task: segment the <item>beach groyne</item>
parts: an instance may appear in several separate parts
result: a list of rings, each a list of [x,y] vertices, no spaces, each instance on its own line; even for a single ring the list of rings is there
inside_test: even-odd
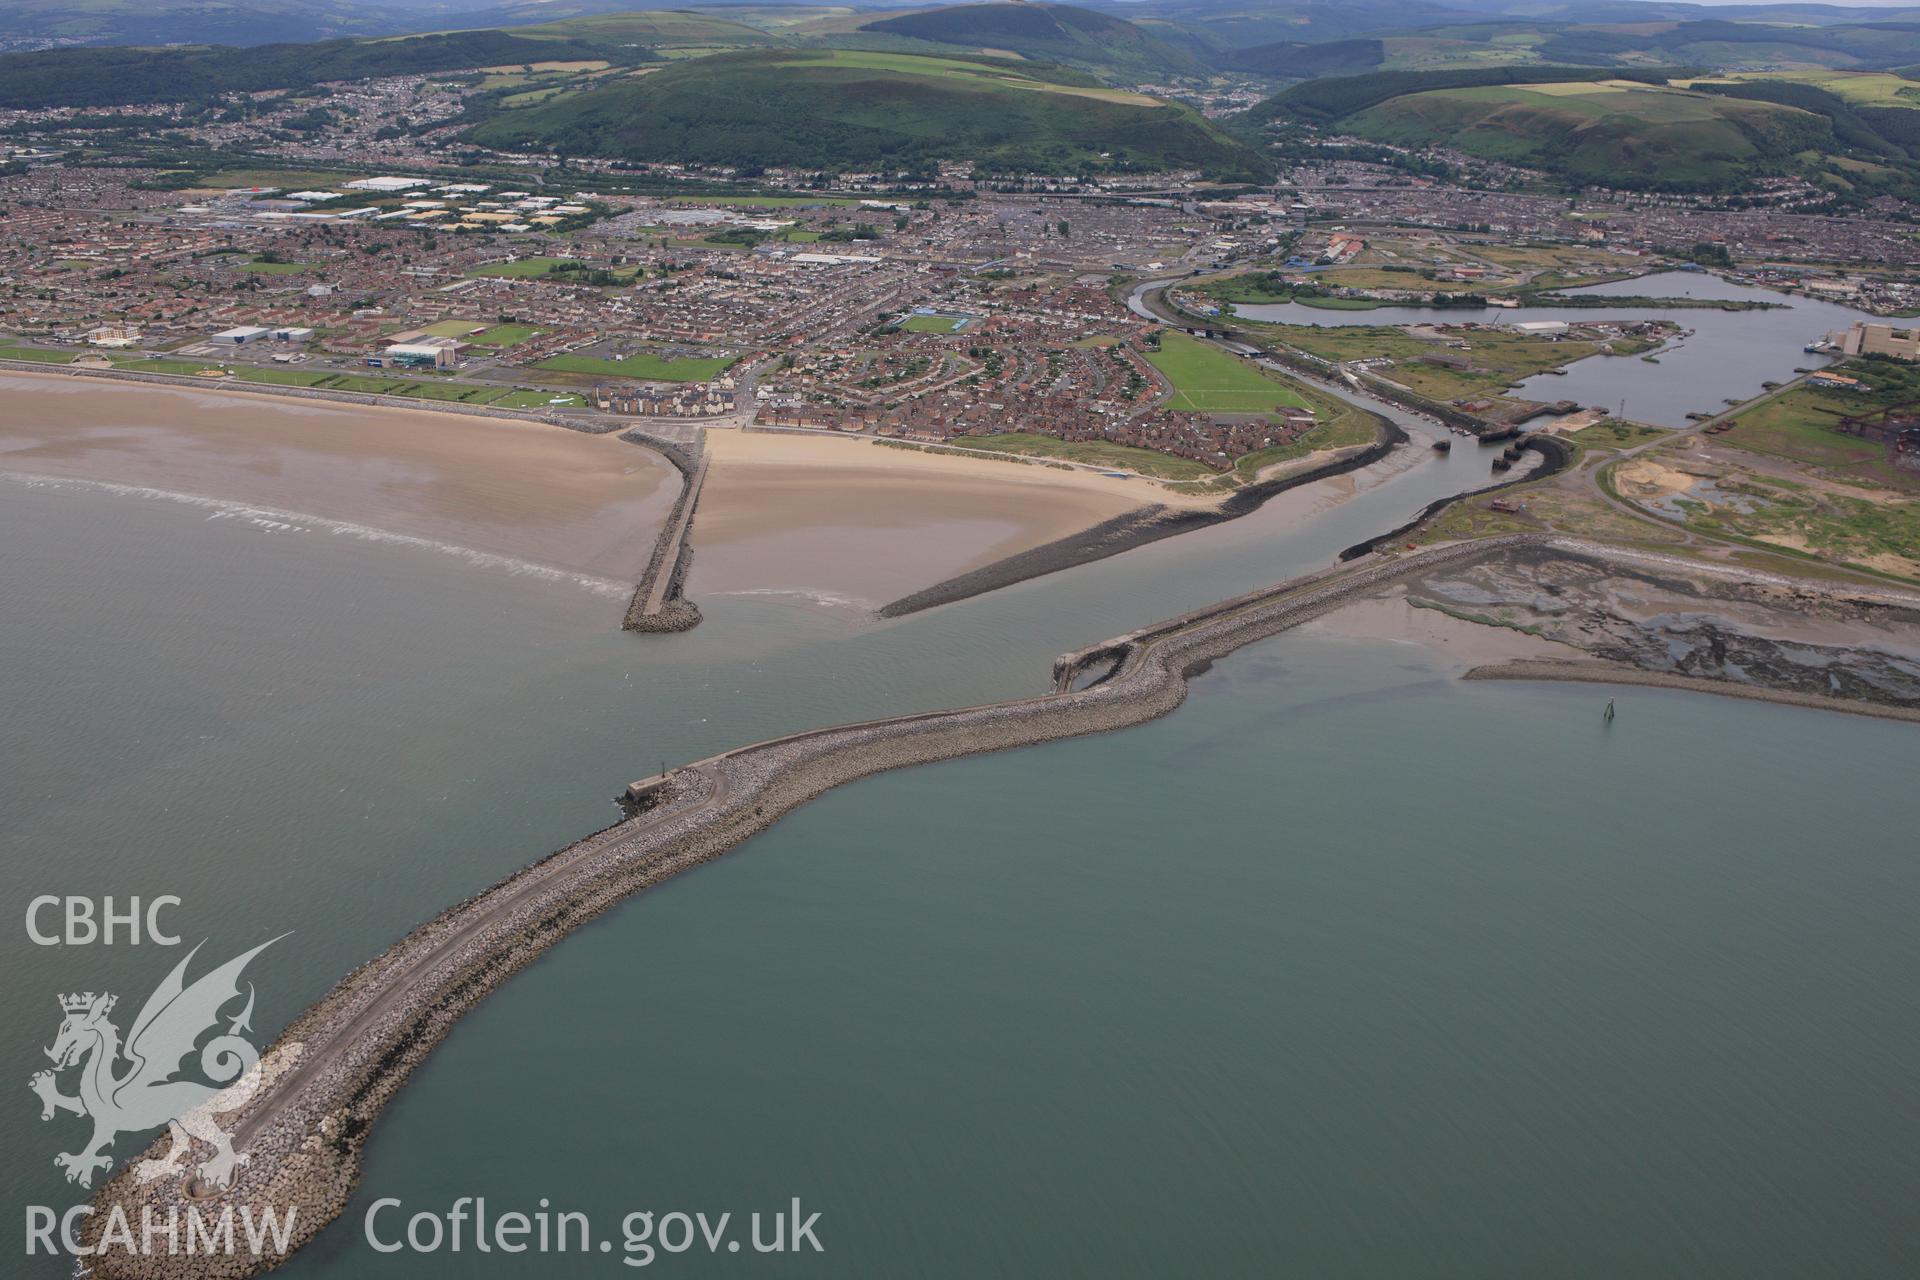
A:
[[[689,448],[630,430],[620,438],[652,447],[668,459],[682,475],[682,490],[662,527],[648,565],[636,586],[623,620],[623,630],[647,633],[669,633],[687,631],[698,625],[702,616],[696,604],[684,597],[683,588],[692,554],[688,536],[710,463],[710,456],[701,447]]]
[[[143,1183],[131,1160],[101,1189],[82,1237],[96,1276],[130,1280],[228,1280],[273,1269],[343,1211],[355,1185],[365,1139],[382,1109],[464,1012],[559,939],[635,892],[718,856],[828,789],[881,771],[1127,727],[1167,714],[1184,700],[1188,677],[1230,652],[1346,604],[1409,574],[1545,539],[1529,534],[1453,546],[1284,583],[1106,642],[1116,664],[1108,678],[1084,690],[792,734],[670,770],[654,789],[647,809],[559,851],[440,914],[348,976],[285,1031],[262,1057],[259,1086],[240,1109],[223,1117],[247,1162],[224,1190],[174,1175]],[[106,1235],[110,1222],[187,1213],[190,1206],[294,1214],[288,1249],[189,1257],[148,1254]],[[163,1138],[147,1155],[158,1158],[167,1144]]]

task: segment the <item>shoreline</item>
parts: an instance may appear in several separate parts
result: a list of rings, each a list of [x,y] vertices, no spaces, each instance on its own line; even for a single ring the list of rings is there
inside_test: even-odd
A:
[[[1647,669],[1599,658],[1570,659],[1515,659],[1502,663],[1475,666],[1462,674],[1460,679],[1615,684],[1708,694],[1803,708],[1920,723],[1920,708],[1829,697],[1736,682]]]
[[[620,438],[525,417],[443,411],[438,404],[341,403],[256,396],[226,386],[148,386],[123,378],[84,381],[79,376],[0,370],[0,470],[12,476],[167,493],[234,507],[296,513],[317,521],[362,528],[399,540],[411,539],[632,585],[649,561],[681,481],[671,445],[630,431]]]

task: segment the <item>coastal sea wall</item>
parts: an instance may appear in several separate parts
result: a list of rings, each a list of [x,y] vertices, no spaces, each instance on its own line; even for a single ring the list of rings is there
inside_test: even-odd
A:
[[[1526,534],[1452,546],[1281,584],[1093,647],[1118,653],[1113,673],[1096,685],[1079,691],[811,731],[748,746],[672,771],[644,811],[561,850],[445,911],[348,976],[285,1031],[262,1057],[259,1087],[241,1109],[224,1117],[248,1161],[224,1190],[176,1174],[142,1182],[132,1160],[100,1190],[82,1236],[97,1277],[228,1280],[271,1270],[344,1211],[356,1182],[364,1141],[382,1109],[464,1012],[566,934],[630,895],[730,850],[789,811],[835,786],[891,769],[1127,727],[1167,714],[1184,700],[1188,678],[1218,658],[1420,572],[1547,540],[1546,535]],[[142,1254],[108,1235],[111,1222],[226,1207],[295,1214],[287,1253],[244,1251],[213,1258]],[[144,1154],[157,1159],[168,1145],[163,1138]]]

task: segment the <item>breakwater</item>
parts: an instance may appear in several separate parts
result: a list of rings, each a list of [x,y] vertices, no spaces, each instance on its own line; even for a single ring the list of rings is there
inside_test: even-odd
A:
[[[1374,443],[1341,451],[1330,461],[1284,476],[1248,485],[1232,493],[1213,509],[1175,510],[1156,504],[1125,513],[1079,532],[1005,558],[892,601],[877,610],[880,617],[898,617],[977,596],[1025,580],[1104,559],[1142,545],[1251,514],[1274,497],[1305,484],[1358,470],[1381,460],[1410,438],[1402,428],[1381,416],[1370,414],[1377,428]]]
[[[637,585],[623,620],[623,630],[652,633],[680,632],[692,629],[702,620],[698,606],[683,596],[683,587],[691,557],[688,535],[711,459],[697,444],[692,450],[631,430],[619,438],[654,448],[679,470],[683,479],[681,492],[662,527],[648,565]]]
[[[302,1246],[345,1209],[370,1127],[410,1074],[467,1009],[566,934],[631,894],[728,851],[793,808],[835,786],[885,770],[1126,727],[1166,714],[1183,701],[1187,678],[1221,656],[1363,596],[1409,574],[1545,540],[1544,535],[1512,535],[1300,579],[1132,633],[1117,642],[1114,672],[1091,689],[806,732],[739,749],[670,771],[644,811],[561,850],[442,913],[349,975],[285,1031],[263,1056],[258,1090],[241,1109],[224,1117],[247,1161],[229,1188],[205,1186],[177,1175],[140,1182],[132,1160],[100,1190],[82,1240],[97,1249],[119,1209],[132,1223],[198,1208],[296,1212],[288,1253]],[[211,1258],[145,1254],[115,1239],[91,1259],[101,1277],[243,1277],[271,1269],[287,1254],[245,1251]]]
[[[1474,667],[1462,674],[1461,679],[1601,683],[1697,692],[1791,706],[1920,723],[1920,708],[1826,696],[1667,671],[1654,671],[1614,661],[1591,659],[1565,660],[1517,660]]]
[[[1401,525],[1342,550],[1339,554],[1340,561],[1350,561],[1371,553],[1418,528],[1448,508],[1470,497],[1482,496],[1511,487],[1543,480],[1560,473],[1570,467],[1575,455],[1572,447],[1554,435],[1536,434],[1526,436],[1520,443],[1520,448],[1540,453],[1542,464],[1521,475],[1478,489],[1437,499],[1425,507],[1411,519]]]

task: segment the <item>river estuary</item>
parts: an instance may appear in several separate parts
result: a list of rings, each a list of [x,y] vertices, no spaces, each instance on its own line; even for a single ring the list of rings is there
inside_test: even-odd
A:
[[[1912,840],[1920,799],[1884,761],[1912,752],[1910,726],[1648,690],[1625,691],[1611,730],[1597,716],[1606,689],[1455,682],[1443,654],[1326,625],[1263,643],[1219,664],[1173,717],[1132,731],[876,778],[836,791],[725,858],[627,904],[555,950],[460,1023],[375,1131],[356,1207],[282,1274],[312,1278],[621,1275],[620,1256],[380,1255],[361,1238],[360,1209],[381,1196],[440,1211],[461,1196],[587,1211],[610,1237],[628,1211],[770,1212],[796,1197],[822,1215],[818,1258],[662,1256],[656,1266],[689,1274],[1621,1276],[1911,1275],[1920,1256],[1911,1065],[1920,1047]],[[218,959],[292,929],[253,968],[262,1038],[424,916],[615,816],[608,798],[633,777],[735,744],[817,724],[1041,691],[1059,651],[1310,569],[1442,495],[1489,480],[1480,449],[1433,455],[1420,439],[1380,467],[1286,494],[1251,517],[893,623],[795,598],[700,595],[706,624],[674,638],[620,635],[617,587],[515,575],[410,547],[261,524],[121,492],[2,479],[0,849],[18,900],[34,892],[182,897],[176,927]],[[6,942],[17,1105],[2,1109],[10,1203],[72,1204],[50,1160],[76,1140],[72,1119],[44,1126],[24,1085],[59,1021],[56,992],[107,988],[136,1004],[178,957],[155,948],[33,948],[14,929]]]
[[[1828,358],[1804,352],[1805,345],[1861,320],[1885,324],[1885,319],[1833,303],[1734,284],[1711,274],[1674,271],[1567,292],[1597,296],[1636,296],[1742,300],[1783,304],[1777,309],[1732,312],[1706,308],[1446,308],[1388,307],[1351,311],[1321,309],[1297,303],[1237,306],[1234,313],[1249,320],[1326,326],[1480,322],[1510,324],[1529,321],[1593,322],[1600,320],[1668,319],[1693,332],[1655,354],[1657,362],[1597,357],[1572,364],[1564,375],[1542,374],[1520,384],[1514,395],[1550,402],[1567,399],[1617,412],[1624,406],[1628,418],[1655,425],[1684,426],[1689,412],[1717,413],[1731,400],[1743,400],[1760,393],[1762,382],[1790,380],[1795,369],[1824,366]]]

